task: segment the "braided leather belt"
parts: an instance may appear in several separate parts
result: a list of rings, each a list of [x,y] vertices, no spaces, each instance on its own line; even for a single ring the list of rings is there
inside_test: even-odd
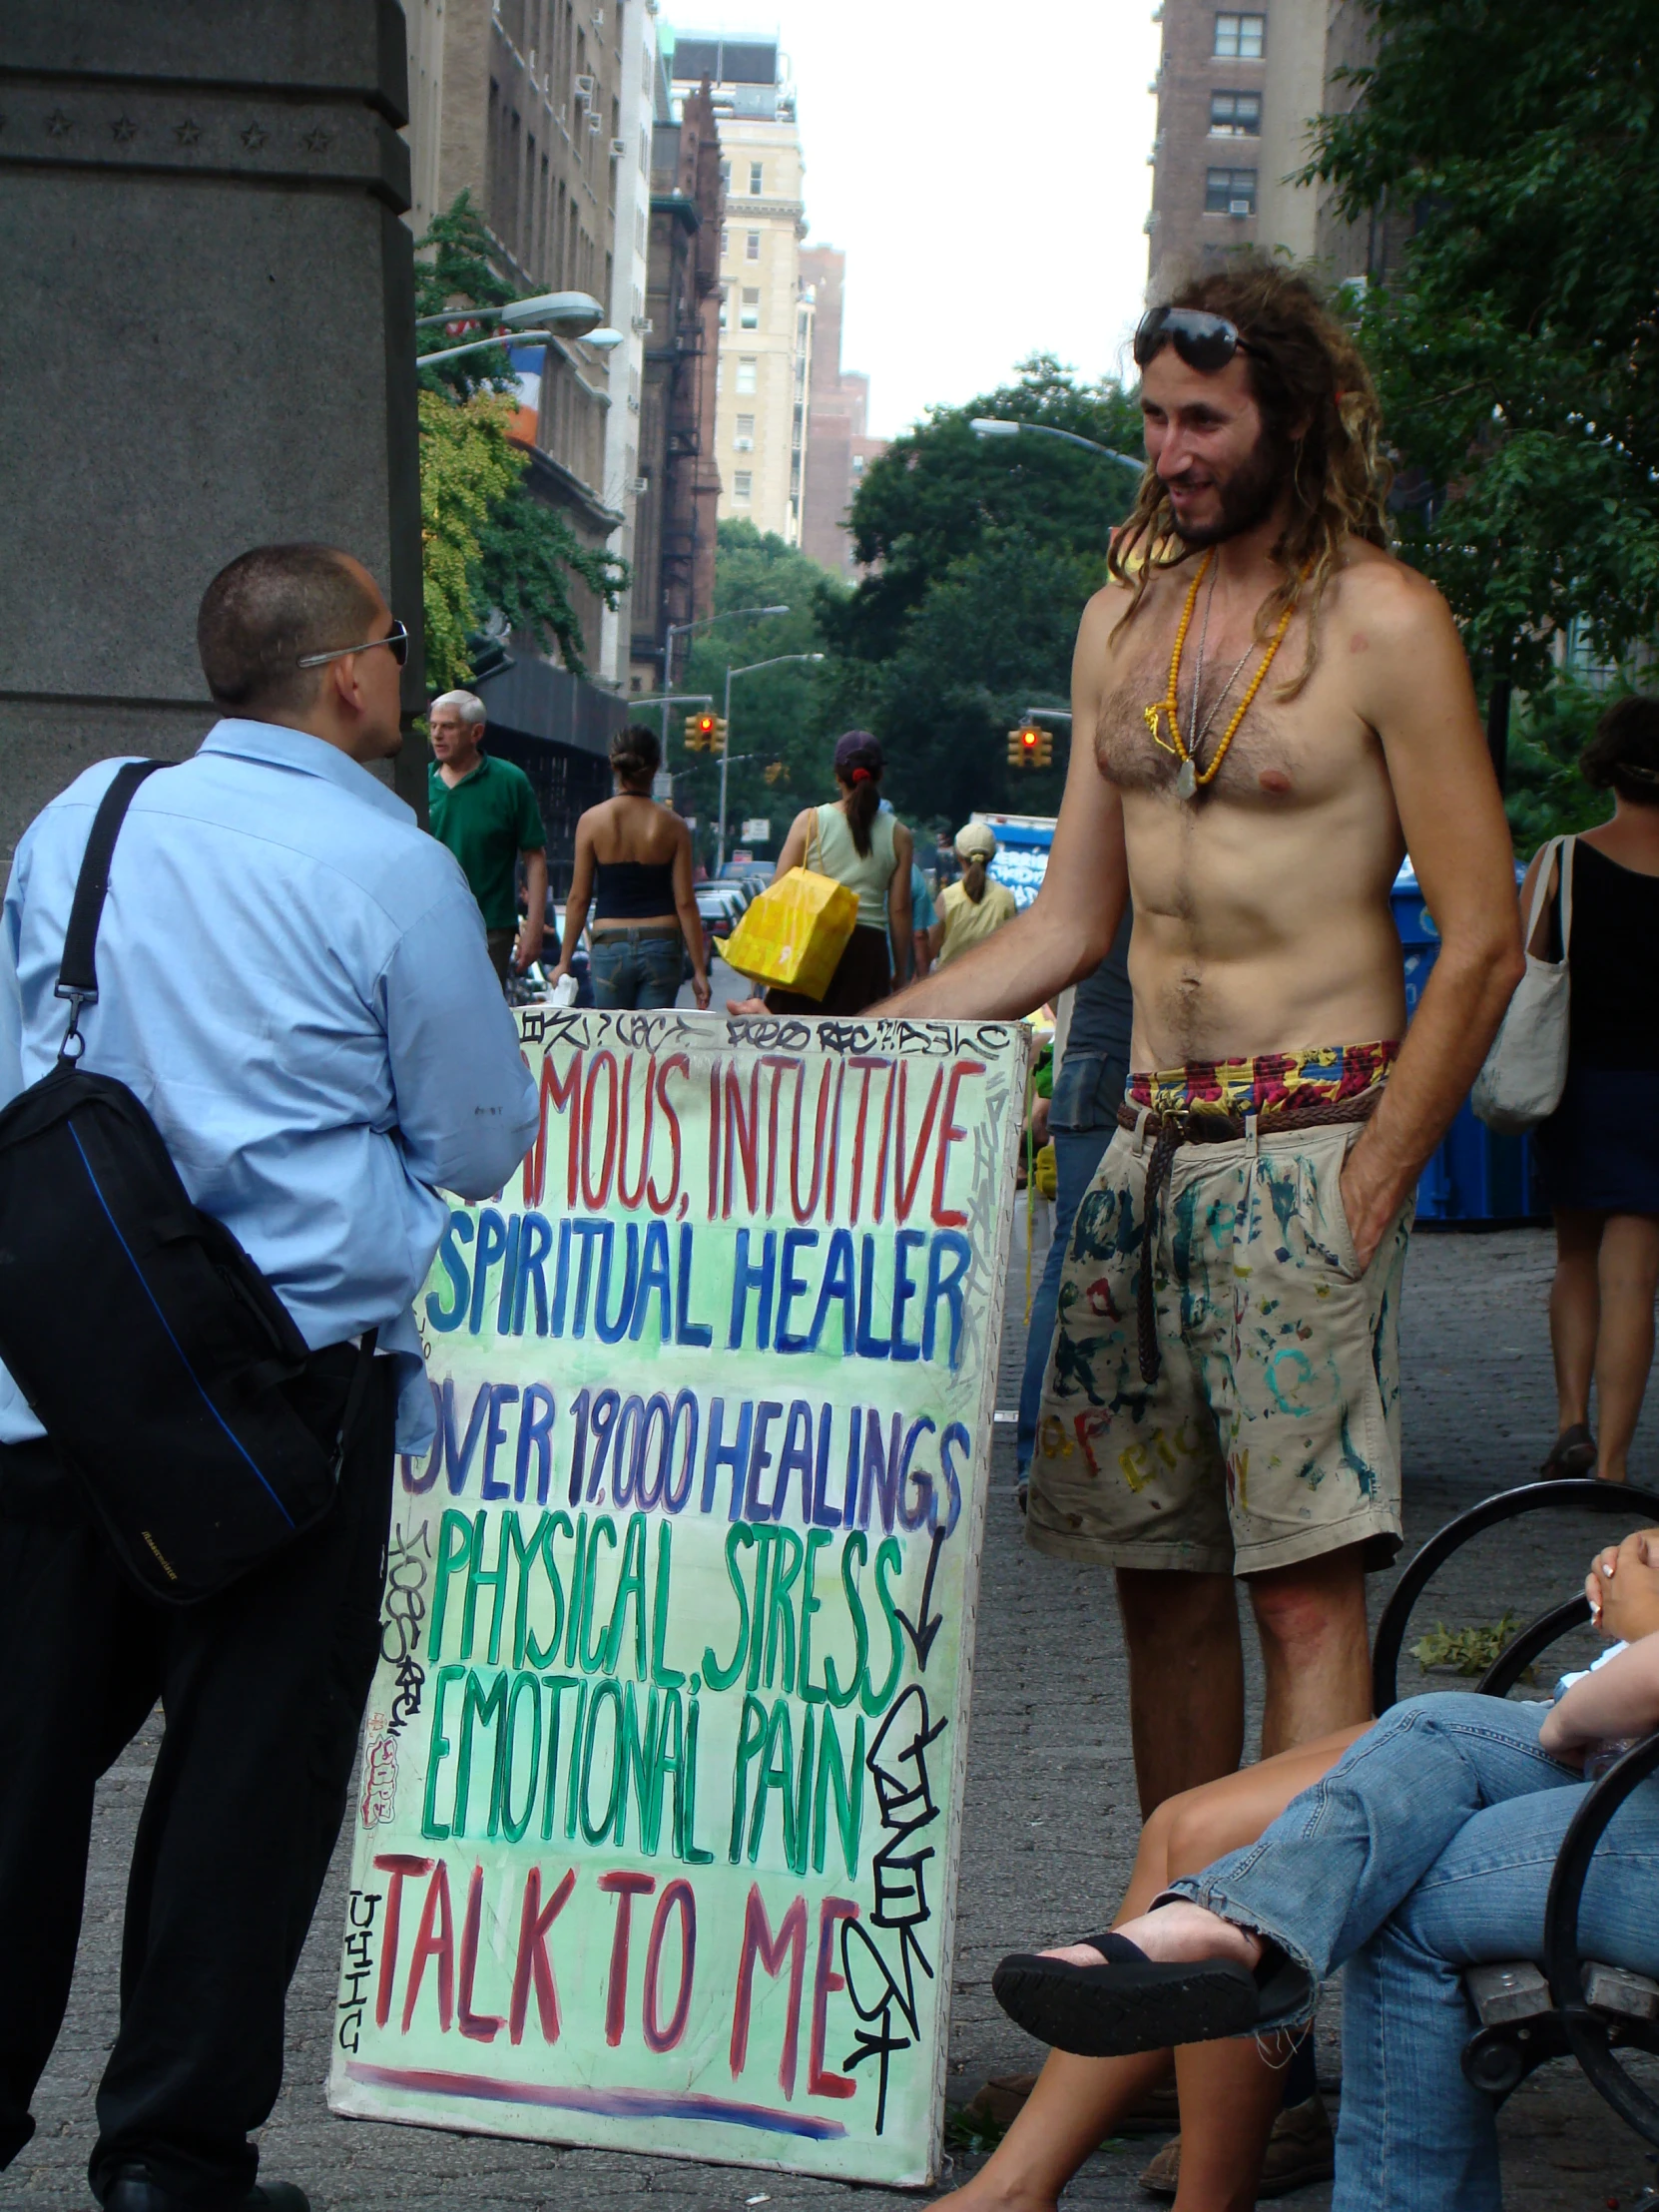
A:
[[[1186,1143],[1234,1143],[1248,1138],[1252,1119],[1259,1137],[1286,1131],[1358,1123],[1368,1120],[1382,1097],[1383,1085],[1378,1084],[1362,1094],[1337,1102],[1264,1110],[1252,1117],[1219,1107],[1203,1106],[1176,1112],[1146,1111],[1146,1128],[1155,1140],[1145,1179],[1137,1308],[1138,1359],[1142,1381],[1151,1387],[1161,1373],[1153,1279],[1158,1210],[1173,1167],[1175,1152]],[[1118,1126],[1133,1131],[1140,1127],[1142,1110],[1125,1101],[1117,1110]]]

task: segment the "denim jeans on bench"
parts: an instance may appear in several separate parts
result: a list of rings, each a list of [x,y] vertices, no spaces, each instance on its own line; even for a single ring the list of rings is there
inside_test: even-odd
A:
[[[1537,1733],[1548,1708],[1464,1693],[1421,1697],[1396,1706],[1252,1844],[1170,1889],[1270,1937],[1320,1978],[1345,1962],[1343,2088],[1333,2212],[1502,2212],[1494,2105],[1460,2073],[1460,2047],[1478,2023],[1459,1980],[1466,1964],[1541,1956],[1545,1902],[1560,1841],[1588,1791],[1578,1775],[1540,1750]],[[1583,1955],[1659,1975],[1659,1780],[1635,1791],[1601,1840],[1581,1904],[1578,1938]]]

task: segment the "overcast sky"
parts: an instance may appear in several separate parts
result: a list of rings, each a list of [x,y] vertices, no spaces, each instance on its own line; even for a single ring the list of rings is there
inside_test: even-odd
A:
[[[872,434],[895,435],[932,402],[959,403],[1005,379],[1019,358],[1048,349],[1090,378],[1121,369],[1123,345],[1143,304],[1155,103],[1146,90],[1157,69],[1159,37],[1148,0],[669,0],[664,14],[681,29],[778,32],[794,67],[807,172],[805,188],[810,243],[843,248],[847,255],[843,367],[869,372]]]

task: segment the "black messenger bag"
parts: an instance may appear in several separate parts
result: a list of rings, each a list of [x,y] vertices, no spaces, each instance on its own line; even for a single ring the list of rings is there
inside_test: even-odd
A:
[[[337,1434],[327,1443],[301,1417],[288,1393],[312,1357],[283,1304],[230,1231],[193,1205],[151,1115],[125,1083],[81,1068],[80,1008],[97,1000],[95,944],[116,838],[134,791],[164,763],[143,761],[120,769],[98,809],[79,876],[56,990],[73,1009],[56,1067],[0,1112],[0,1355],[64,1462],[80,1477],[119,1559],[149,1595],[182,1606],[211,1596],[316,1525],[334,1501],[344,1441],[366,1384],[374,1333],[363,1339]]]

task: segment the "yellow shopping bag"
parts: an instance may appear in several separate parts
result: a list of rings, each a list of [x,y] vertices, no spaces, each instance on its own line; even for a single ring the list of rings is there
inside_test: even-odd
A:
[[[716,940],[728,964],[759,982],[786,988],[818,1000],[823,999],[857,921],[858,899],[852,888],[806,865],[797,865],[756,897],[727,941]]]

